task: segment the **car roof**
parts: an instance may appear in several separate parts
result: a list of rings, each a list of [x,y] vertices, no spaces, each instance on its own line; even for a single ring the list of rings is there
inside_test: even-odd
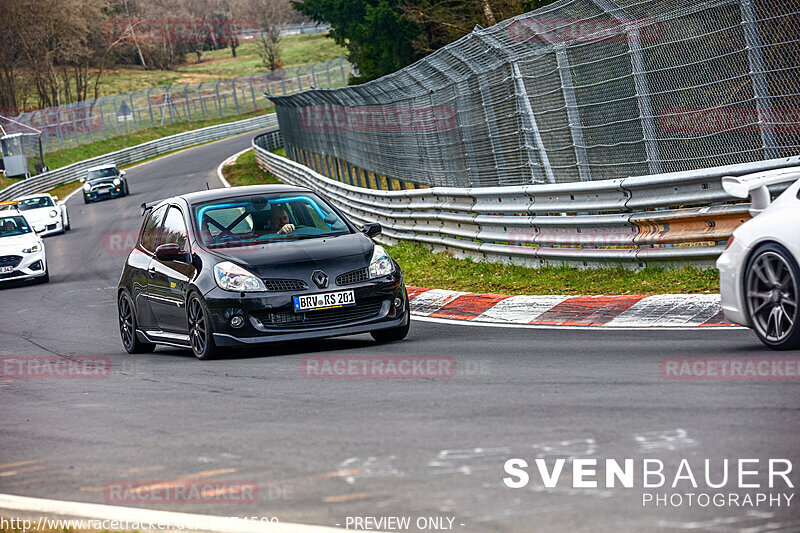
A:
[[[39,193],[35,194],[27,195],[15,198],[16,201],[42,197],[47,197],[52,199],[52,195],[48,193]]]
[[[175,198],[182,198],[190,205],[251,194],[300,193],[314,192],[306,188],[287,185],[252,185],[250,186],[244,186],[228,188],[221,188],[206,190],[179,195]]]
[[[93,167],[87,169],[86,172],[90,172],[96,170],[100,170],[110,168],[116,168],[117,165],[114,163],[108,163],[110,164],[106,164]]]

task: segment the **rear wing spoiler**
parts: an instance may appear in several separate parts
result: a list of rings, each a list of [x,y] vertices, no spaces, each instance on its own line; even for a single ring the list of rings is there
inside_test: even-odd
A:
[[[163,200],[159,200],[157,201],[142,203],[140,207],[141,207],[141,215],[143,216],[154,207],[163,202]]]
[[[800,167],[791,167],[766,171],[740,176],[724,176],[721,181],[722,186],[726,193],[737,198],[745,198],[750,197],[751,201],[750,214],[755,217],[770,205],[771,197],[768,186],[789,182],[793,182],[800,178]]]

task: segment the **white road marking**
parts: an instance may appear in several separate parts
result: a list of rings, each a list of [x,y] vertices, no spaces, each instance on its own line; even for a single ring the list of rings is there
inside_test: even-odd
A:
[[[0,510],[8,512],[23,512],[62,517],[70,517],[88,520],[111,520],[143,523],[163,524],[170,528],[190,529],[196,531],[204,531],[226,533],[244,533],[257,532],[280,533],[336,533],[343,529],[323,526],[288,523],[270,523],[219,516],[183,513],[137,508],[26,497],[0,493]],[[197,527],[188,528],[189,524]]]

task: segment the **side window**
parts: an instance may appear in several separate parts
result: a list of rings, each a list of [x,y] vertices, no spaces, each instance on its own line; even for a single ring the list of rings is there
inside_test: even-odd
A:
[[[164,244],[171,243],[178,244],[183,251],[187,249],[186,245],[188,238],[188,234],[182,213],[179,209],[173,206],[169,208],[164,223],[159,244]]]
[[[140,243],[143,248],[149,251],[154,252],[158,242],[159,233],[166,211],[167,206],[163,206],[151,212],[142,229],[140,239]]]

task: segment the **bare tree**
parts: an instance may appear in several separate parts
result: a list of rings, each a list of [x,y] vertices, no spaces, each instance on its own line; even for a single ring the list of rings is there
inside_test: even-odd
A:
[[[292,9],[288,0],[244,0],[247,4],[243,10],[259,27],[260,31],[258,38],[259,46],[259,54],[265,67],[273,71],[282,68],[282,63],[280,59],[280,26],[286,23],[292,15]]]

